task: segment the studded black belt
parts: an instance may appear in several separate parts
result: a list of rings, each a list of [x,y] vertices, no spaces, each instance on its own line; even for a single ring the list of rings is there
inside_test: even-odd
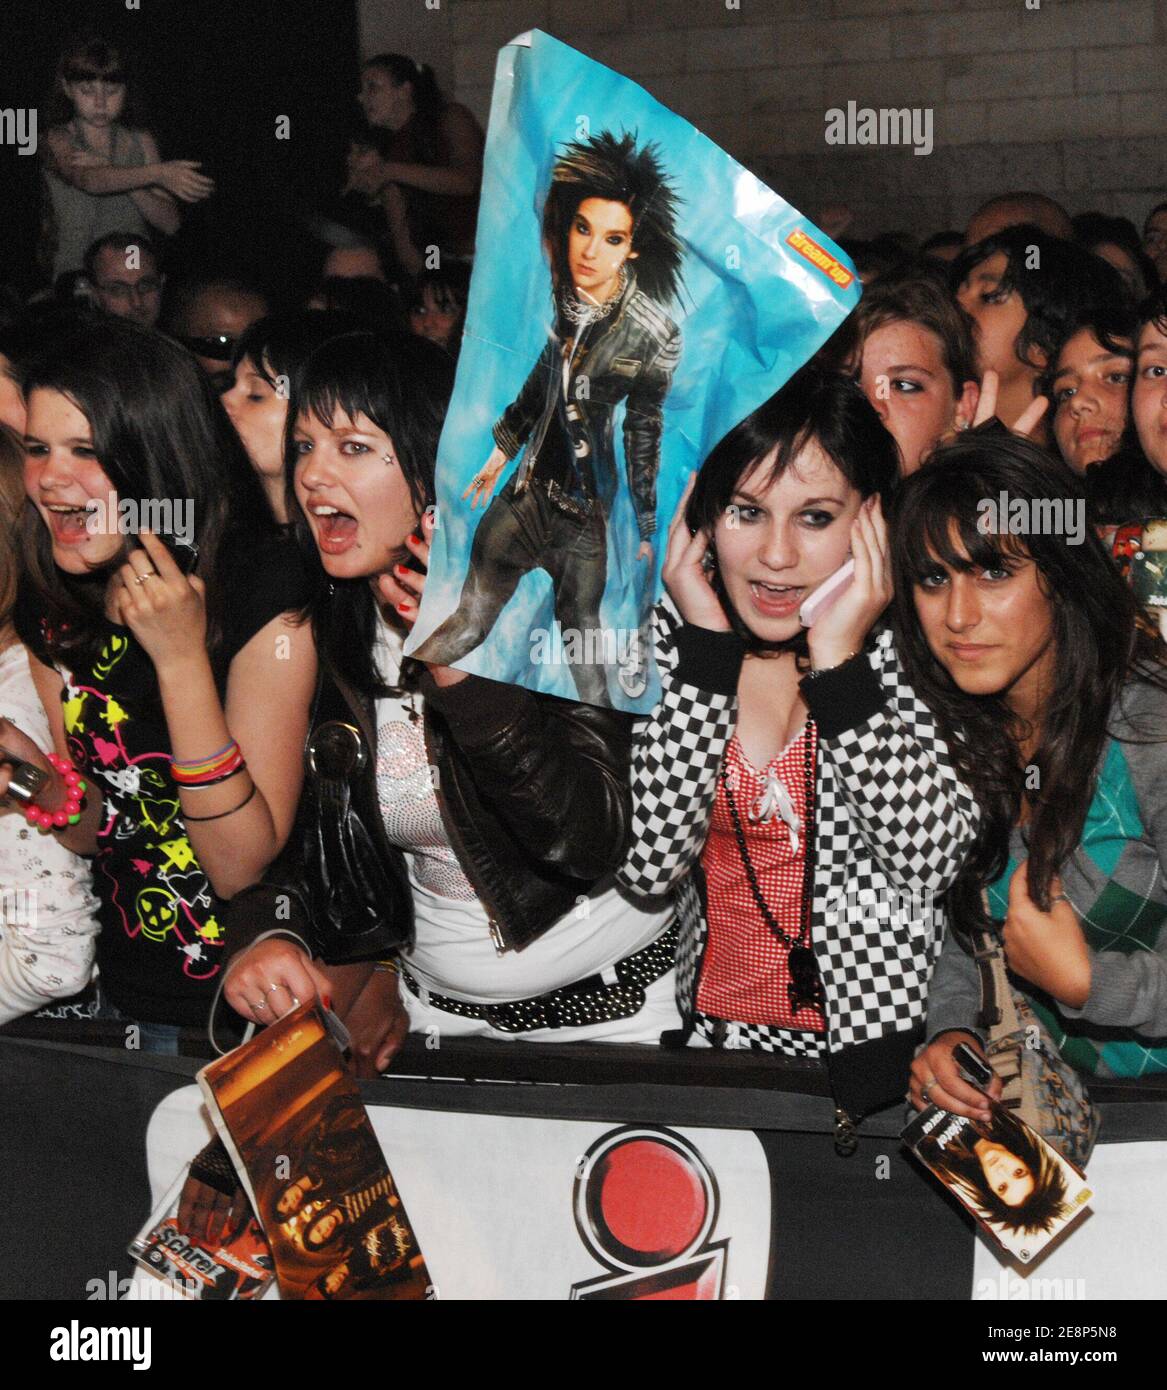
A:
[[[546,494],[551,504],[561,511],[579,520],[587,520],[592,514],[596,505],[594,499],[580,499],[572,496],[554,480],[548,480],[545,485]]]
[[[646,987],[662,977],[673,967],[679,926],[674,921],[659,937],[643,949],[619,961],[612,967],[617,982],[609,985],[599,973],[539,996],[511,1002],[477,1004],[430,992],[402,965],[399,973],[411,992],[426,1004],[452,1014],[482,1020],[498,1030],[510,1033],[583,1026],[630,1017],[644,1007]]]

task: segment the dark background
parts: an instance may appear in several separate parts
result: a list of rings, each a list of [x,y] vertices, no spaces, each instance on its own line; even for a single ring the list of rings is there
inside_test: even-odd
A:
[[[38,147],[47,129],[47,101],[60,50],[73,32],[95,32],[121,48],[145,114],[143,124],[155,134],[163,158],[196,158],[216,181],[216,195],[184,210],[184,223],[167,256],[171,274],[210,268],[255,277],[279,298],[301,293],[315,273],[322,252],[303,228],[302,217],[328,202],[342,184],[347,132],[356,116],[359,48],[355,2],[346,0],[140,0],[140,10],[126,9],[125,0],[4,0],[0,7],[0,107],[38,108]],[[34,257],[40,207],[39,156],[19,156],[12,147],[0,147],[0,279],[26,292],[37,286]],[[290,118],[290,139],[276,140],[276,118]]]

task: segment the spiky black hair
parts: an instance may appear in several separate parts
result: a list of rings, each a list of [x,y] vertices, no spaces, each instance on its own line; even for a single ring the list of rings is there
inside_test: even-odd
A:
[[[553,167],[542,219],[542,233],[551,258],[553,278],[557,286],[566,278],[566,248],[569,229],[580,203],[592,197],[626,204],[633,218],[632,247],[637,253],[635,267],[638,287],[660,304],[678,298],[681,286],[682,245],[676,231],[675,218],[680,201],[660,162],[658,145],[650,143],[637,150],[635,133],[624,133],[620,138],[608,131],[566,144]]]

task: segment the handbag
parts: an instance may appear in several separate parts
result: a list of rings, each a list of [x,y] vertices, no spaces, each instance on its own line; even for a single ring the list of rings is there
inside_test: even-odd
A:
[[[1064,1060],[1052,1038],[1024,996],[1010,985],[1001,939],[994,931],[974,931],[974,954],[980,975],[982,1003],[977,1025],[988,1033],[987,1057],[1003,1084],[1001,1102],[1081,1170],[1091,1156],[1101,1120],[1079,1074]]]
[[[359,699],[334,671],[323,671],[305,749],[306,781],[301,807],[299,844],[302,856],[298,867],[310,918],[309,938],[314,953],[331,965],[381,959],[412,943],[414,934],[412,894],[402,852],[386,839],[374,776],[375,732]]]

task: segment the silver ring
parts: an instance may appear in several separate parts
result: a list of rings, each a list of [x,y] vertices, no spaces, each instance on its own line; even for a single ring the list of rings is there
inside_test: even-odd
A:
[[[255,1002],[252,1005],[253,1009],[266,1009],[268,1006],[265,998]]]
[[[277,983],[270,986],[265,991],[265,997],[280,989],[286,989],[291,994],[291,990],[286,985]]]
[[[157,577],[156,571],[152,570],[144,574],[136,576],[135,583],[139,585],[152,577]]]
[[[937,1078],[933,1077],[930,1081],[923,1086],[921,1090],[921,1097],[925,1104],[930,1104],[930,1092],[939,1083]]]

